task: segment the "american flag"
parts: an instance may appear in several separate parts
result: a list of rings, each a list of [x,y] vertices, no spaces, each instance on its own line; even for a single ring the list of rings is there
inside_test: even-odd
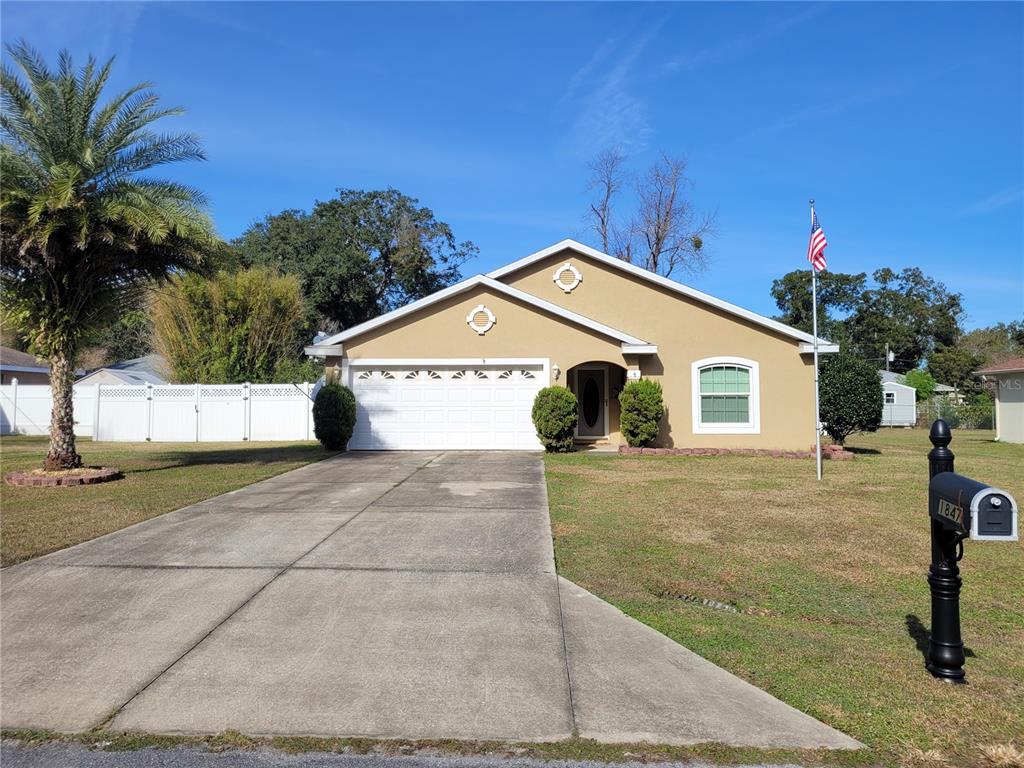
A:
[[[807,257],[814,270],[821,271],[826,268],[826,259],[824,251],[828,243],[824,232],[818,221],[817,216],[812,207],[812,212],[811,229]]]

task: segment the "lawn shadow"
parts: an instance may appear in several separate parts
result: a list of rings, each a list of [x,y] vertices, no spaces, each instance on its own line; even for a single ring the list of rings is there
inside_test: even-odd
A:
[[[905,623],[908,634],[915,644],[917,650],[922,656],[923,660],[927,665],[928,659],[928,652],[930,632],[922,623],[918,616],[908,613],[905,617]],[[964,651],[967,658],[977,658],[972,649],[965,646]]]
[[[158,466],[134,468],[125,470],[126,474],[142,474],[191,466],[226,464],[267,464],[291,461],[316,461],[334,456],[336,452],[324,450],[318,446],[268,446],[257,448],[244,447],[237,450],[230,449],[209,451],[203,450],[180,450],[157,454],[153,456],[168,463]]]
[[[877,449],[848,446],[845,446],[845,450],[855,454],[870,455],[881,455],[881,451]]]

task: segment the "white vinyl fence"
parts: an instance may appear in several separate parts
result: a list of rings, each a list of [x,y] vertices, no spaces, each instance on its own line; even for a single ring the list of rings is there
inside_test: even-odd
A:
[[[90,436],[95,440],[127,442],[144,441],[178,442],[201,441],[284,441],[313,439],[312,404],[314,384],[169,385],[88,385],[76,388],[74,394],[75,430],[77,435]],[[48,385],[0,385],[0,434],[48,434],[52,399]]]

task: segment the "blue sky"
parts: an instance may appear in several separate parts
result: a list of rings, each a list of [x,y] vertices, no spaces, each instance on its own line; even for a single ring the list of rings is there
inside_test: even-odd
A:
[[[1024,4],[1000,4],[581,4],[97,3],[2,3],[2,40],[25,39],[51,59],[59,49],[117,57],[114,87],[149,79],[166,101],[189,110],[164,127],[201,134],[210,159],[169,173],[206,191],[220,233],[230,239],[264,215],[330,198],[337,187],[396,188],[416,197],[482,251],[464,273],[486,271],[568,236],[593,242],[586,231],[586,159],[607,145],[620,144],[641,169],[661,151],[688,156],[695,206],[717,213],[717,235],[710,243],[711,267],[687,283],[759,312],[773,314],[771,279],[804,265],[810,196],[830,240],[829,267],[848,272],[917,266],[965,295],[969,327],[1022,318],[1024,295]]]

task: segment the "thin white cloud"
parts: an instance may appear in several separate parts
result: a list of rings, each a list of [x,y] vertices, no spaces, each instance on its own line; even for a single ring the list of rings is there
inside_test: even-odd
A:
[[[674,72],[680,71],[691,72],[707,64],[738,57],[744,55],[759,45],[783,34],[792,28],[808,21],[826,10],[828,6],[823,3],[810,6],[793,15],[779,19],[775,19],[758,29],[748,32],[743,32],[718,45],[706,47],[691,54],[681,54],[670,59],[664,66],[667,71]]]
[[[990,213],[1020,201],[1024,195],[1024,189],[1015,186],[1003,189],[974,202],[964,207],[957,213],[957,217],[967,217]]]
[[[596,75],[600,65],[609,57],[616,43],[608,40],[587,63],[573,74],[563,100],[573,112],[573,124],[567,140],[569,152],[579,157],[587,157],[615,145],[630,153],[643,150],[652,131],[649,121],[646,100],[636,93],[633,86],[635,64],[664,23],[664,18],[648,27],[603,74]],[[596,80],[588,90],[585,86]]]
[[[593,70],[611,54],[618,42],[613,38],[609,38],[602,43],[584,64],[574,72],[565,91],[560,99],[560,104],[572,100],[578,90]]]

